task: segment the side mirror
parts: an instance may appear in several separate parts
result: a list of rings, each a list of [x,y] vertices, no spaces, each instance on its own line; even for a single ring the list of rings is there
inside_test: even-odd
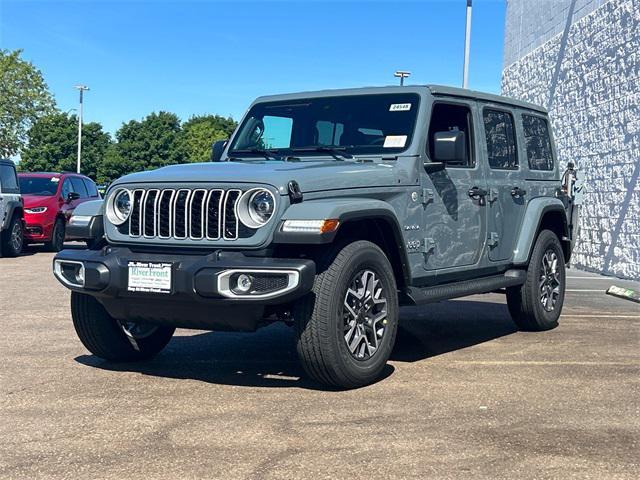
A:
[[[75,200],[80,199],[80,194],[79,194],[76,192],[69,192],[67,196],[66,201],[69,203]]]
[[[467,165],[467,149],[465,132],[455,129],[454,130],[443,132],[436,132],[434,135],[434,161],[445,164],[460,165]]]
[[[214,162],[219,162],[221,159],[225,148],[228,142],[228,140],[220,140],[215,142],[214,142],[212,146],[212,152],[211,161]]]

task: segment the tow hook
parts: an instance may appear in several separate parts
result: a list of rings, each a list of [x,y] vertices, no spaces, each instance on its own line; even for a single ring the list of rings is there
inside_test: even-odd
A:
[[[140,349],[134,337],[124,323],[120,322],[118,322],[121,328],[125,334],[132,347],[138,352],[140,352]]]

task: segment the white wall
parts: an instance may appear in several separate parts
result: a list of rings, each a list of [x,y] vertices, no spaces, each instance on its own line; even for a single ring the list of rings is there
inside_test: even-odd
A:
[[[585,174],[587,186],[579,239],[572,263],[580,267],[628,278],[640,279],[640,113],[640,0],[609,0],[572,23],[565,20],[565,28],[553,37],[506,67],[503,72],[502,93],[549,107],[561,163],[574,160]],[[519,1],[508,0],[507,29],[512,28],[528,7]],[[586,0],[572,0],[574,12],[577,4]],[[510,11],[512,5],[517,5],[517,10]]]

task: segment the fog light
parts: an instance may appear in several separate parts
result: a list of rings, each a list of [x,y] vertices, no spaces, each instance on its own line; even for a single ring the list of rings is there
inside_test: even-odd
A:
[[[85,271],[84,264],[78,261],[58,260],[54,260],[54,273],[59,280],[64,284],[68,286],[81,288],[85,286]]]
[[[242,293],[246,293],[250,291],[252,286],[253,280],[250,275],[244,274],[240,274],[237,279],[236,284],[235,290],[236,290]]]

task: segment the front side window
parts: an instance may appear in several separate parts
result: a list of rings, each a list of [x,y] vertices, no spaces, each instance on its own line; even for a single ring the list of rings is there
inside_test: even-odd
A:
[[[522,114],[523,130],[529,167],[532,170],[541,170],[548,171],[553,170],[554,164],[547,120],[537,116]]]
[[[79,194],[81,198],[85,198],[88,196],[86,188],[81,178],[77,177],[71,177],[71,181],[73,186],[73,191]]]
[[[447,162],[447,167],[471,168],[475,166],[472,144],[473,146],[473,129],[471,109],[466,105],[443,103],[436,103],[433,108],[429,127],[428,136],[429,140],[428,147],[428,151],[430,159],[435,159],[435,144],[436,134],[444,132],[461,132],[464,137],[464,157],[458,161],[454,162]]]
[[[414,131],[419,104],[419,96],[414,93],[322,97],[255,104],[246,116],[235,137],[229,151],[230,156],[241,154],[256,154],[255,150],[273,149],[283,153],[299,156],[328,148],[335,148],[350,154],[390,154],[403,152],[410,144]]]
[[[508,113],[503,111],[484,109],[483,116],[486,141],[489,165],[493,169],[518,169],[518,160],[516,150],[515,131],[513,117]]]
[[[0,181],[1,191],[5,193],[18,193],[19,191],[16,175],[15,169],[10,165],[2,164],[0,167]]]
[[[62,187],[61,194],[64,199],[67,199],[69,194],[70,193],[74,191],[71,182],[70,178],[68,178],[64,180]]]

